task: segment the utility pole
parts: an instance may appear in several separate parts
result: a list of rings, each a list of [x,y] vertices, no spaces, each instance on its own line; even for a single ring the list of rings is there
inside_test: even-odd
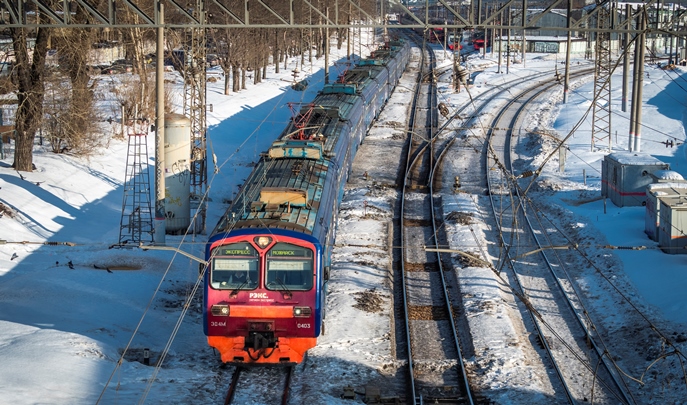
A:
[[[637,97],[639,78],[638,69],[639,71],[639,61],[640,47],[639,42],[641,39],[641,34],[635,34],[634,57],[634,64],[632,84],[632,96],[630,117],[628,150],[633,151],[635,147],[635,127],[637,111],[637,105],[636,101]],[[639,29],[641,25],[640,18],[640,13],[638,13],[635,22],[635,27]]]
[[[630,33],[626,32],[623,36],[624,38],[624,48],[623,58],[622,99],[622,104],[621,108],[623,112],[627,112],[628,90],[629,62],[630,37]],[[631,20],[630,16],[631,10],[630,4],[626,4],[625,11],[625,20],[624,22],[625,28],[629,30],[631,27]]]
[[[328,26],[329,22],[329,9],[327,6],[326,11],[327,28],[325,28],[325,53],[324,57],[325,57],[324,63],[325,67],[324,78],[324,83],[327,84],[329,83],[329,30]]]
[[[387,39],[387,33],[388,35],[387,28],[387,19],[386,14],[384,8],[384,1],[380,1],[380,12],[381,18],[384,20],[382,21],[383,27],[383,38]],[[349,6],[350,8],[350,4],[349,2]]]
[[[643,9],[640,15],[640,25],[641,29],[639,45],[639,49],[635,52],[639,54],[637,70],[637,80],[638,84],[637,88],[637,92],[634,98],[636,98],[635,104],[636,104],[635,134],[634,151],[637,152],[641,152],[641,136],[642,114],[643,77],[644,71],[645,47],[647,20],[646,9]]]
[[[499,42],[498,63],[498,73],[501,74],[502,72],[502,63],[503,47],[503,43],[502,39],[503,35],[503,29],[501,28],[503,21],[503,9],[500,14],[499,23]]]
[[[349,2],[348,17],[348,23],[349,27],[346,28],[347,36],[347,60],[351,60],[351,39],[352,29],[350,28],[352,17],[351,19],[352,6]]]
[[[490,32],[490,39],[489,43],[491,44],[491,51],[490,53],[493,58],[494,51],[495,45],[494,47],[495,41],[495,29],[491,27]],[[486,14],[489,15],[495,8],[495,7],[487,5],[487,9]]]
[[[512,12],[511,7],[509,4],[508,11],[508,27],[509,27],[507,31],[507,46],[506,44],[507,51],[506,70],[506,74],[509,74],[510,60],[510,55],[511,29],[510,27],[512,23]]]
[[[572,47],[571,38],[571,24],[572,4],[572,0],[568,0],[567,5],[567,18],[566,25],[568,29],[567,35],[566,56],[565,65],[564,84],[563,103],[565,104],[568,102],[569,84],[570,62],[571,54],[571,45]]]
[[[155,143],[155,216],[153,231],[153,240],[155,244],[161,245],[165,244],[166,225],[165,206],[165,180],[163,171],[165,166],[164,149],[165,108],[164,103],[165,98],[164,91],[164,2],[159,0],[156,5],[156,15],[159,26],[157,29],[156,48],[156,120]]]
[[[526,65],[526,32],[524,27],[526,26],[527,20],[527,0],[523,0],[522,21],[522,27],[523,25],[522,34],[522,65],[524,69]]]
[[[675,38],[674,34],[670,34],[669,39],[669,49],[668,53],[669,57],[669,63],[673,63],[673,64],[677,65],[677,59],[673,59],[673,42]],[[673,29],[673,19],[675,15],[675,3],[673,3],[672,8],[672,12],[670,16],[670,29],[668,30],[672,31]]]
[[[358,28],[359,48],[359,59],[362,59],[362,20],[360,10],[360,0],[358,0]]]

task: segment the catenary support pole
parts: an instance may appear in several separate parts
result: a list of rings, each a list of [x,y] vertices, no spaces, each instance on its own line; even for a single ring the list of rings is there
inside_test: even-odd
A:
[[[630,48],[630,34],[631,33],[627,32],[623,34],[624,41],[623,42],[624,45],[623,60],[622,93],[622,100],[621,109],[623,112],[627,112],[628,94],[629,62]],[[630,4],[626,4],[625,13],[625,20],[624,24],[626,29],[630,29],[631,22],[630,13],[631,11]]]
[[[568,0],[567,5],[567,18],[566,26],[568,29],[567,35],[566,50],[565,71],[564,80],[564,84],[563,103],[566,104],[568,100],[569,86],[571,49],[572,45],[570,28],[571,28],[572,0]]]
[[[154,232],[153,239],[155,244],[164,245],[166,230],[165,208],[164,147],[165,108],[164,103],[165,98],[164,91],[164,29],[162,26],[164,23],[164,6],[163,1],[157,1],[157,18],[159,26],[157,29],[156,54],[156,105],[155,158],[155,209]]]
[[[641,15],[641,29],[640,40],[638,43],[639,62],[638,71],[638,82],[636,107],[635,132],[634,152],[641,152],[641,136],[642,114],[643,77],[644,73],[644,68],[646,32],[647,25],[646,14],[646,9]]]
[[[632,70],[632,104],[630,104],[630,137],[628,145],[628,149],[631,153],[634,149],[635,135],[635,123],[637,116],[637,84],[639,80],[639,42],[641,38],[640,34],[635,34],[635,41],[634,50],[635,48],[634,67]],[[635,21],[635,27],[639,28],[639,16]]]
[[[350,27],[352,19],[351,17],[352,7],[352,6],[349,2],[348,15],[348,23],[349,27],[346,28],[347,36],[347,60],[351,60],[351,44],[352,34],[353,32],[351,27]]]
[[[506,57],[507,55],[506,66],[506,74],[509,74],[510,62],[510,54],[511,32],[512,16],[512,12],[510,4],[508,7],[508,24],[509,28],[507,30],[507,50]]]
[[[329,44],[330,40],[329,35],[329,30],[328,26],[325,30],[325,40],[324,38],[325,43],[324,58],[325,56],[324,65],[325,68],[324,73],[325,76],[324,79],[325,84],[329,84]],[[326,11],[326,15],[327,25],[329,22],[329,9],[327,6]]]
[[[523,30],[522,31],[522,65],[524,69],[526,66],[526,31],[524,28],[527,24],[527,0],[523,0],[522,21]]]
[[[499,37],[498,58],[498,72],[499,74],[503,73],[502,69],[503,47],[503,40],[502,42],[503,34],[503,30],[501,27],[503,24],[503,9],[500,14],[499,21]]]

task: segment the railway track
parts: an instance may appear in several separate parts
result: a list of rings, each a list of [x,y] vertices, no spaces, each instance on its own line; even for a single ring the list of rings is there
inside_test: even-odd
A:
[[[549,261],[544,251],[550,249],[566,249],[570,246],[543,245],[539,236],[551,232],[536,221],[523,192],[527,187],[529,172],[515,174],[510,156],[512,148],[511,141],[515,129],[523,126],[524,112],[528,104],[556,84],[552,83],[530,88],[515,94],[487,126],[488,150],[484,170],[487,181],[492,212],[498,229],[500,248],[496,256],[500,258],[496,270],[508,269],[507,275],[512,278],[511,286],[526,308],[530,318],[530,326],[536,334],[540,349],[545,352],[554,376],[552,382],[557,402],[574,404],[592,399],[593,403],[635,403],[619,371],[612,364],[606,348],[599,344],[600,338],[589,325],[590,320],[572,286],[561,274],[566,265]]]
[[[435,254],[426,254],[417,240],[437,242],[437,222],[432,194],[432,175],[435,164],[435,136],[438,123],[436,73],[433,51],[423,45],[422,57],[408,125],[408,148],[401,200],[399,233],[403,244],[401,256],[401,281],[408,367],[407,397],[412,399],[405,402],[414,404],[434,401],[441,403],[474,404],[470,389],[454,320],[456,311],[452,300],[439,256]]]
[[[289,399],[290,387],[294,366],[280,367],[273,367],[247,368],[237,366],[232,374],[231,381],[228,388],[223,404],[228,405],[233,404],[237,392],[244,389],[253,393],[251,397],[259,399],[264,403],[288,405]],[[278,383],[283,380],[282,385]]]

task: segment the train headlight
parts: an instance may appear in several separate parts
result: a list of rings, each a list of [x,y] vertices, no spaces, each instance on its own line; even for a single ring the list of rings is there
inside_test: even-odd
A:
[[[211,307],[211,311],[212,315],[217,316],[229,316],[230,312],[229,306],[227,305],[214,305]]]
[[[263,249],[267,247],[272,241],[272,238],[267,236],[259,236],[261,237],[256,237],[254,241],[259,247]]]
[[[310,317],[312,313],[312,311],[310,307],[294,307],[293,309],[293,313],[294,317]]]

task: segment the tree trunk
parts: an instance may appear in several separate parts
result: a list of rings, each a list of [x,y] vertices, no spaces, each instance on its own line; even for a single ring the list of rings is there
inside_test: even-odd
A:
[[[229,96],[230,92],[230,77],[231,65],[226,68],[223,67],[224,76],[225,74],[224,81],[224,94]]]
[[[15,69],[17,84],[18,105],[15,122],[15,150],[13,166],[15,170],[29,172],[33,171],[32,154],[35,135],[43,120],[44,79],[47,48],[50,32],[48,28],[42,27],[38,29],[32,60],[30,65],[27,46],[27,28],[9,28],[12,38],[16,64]]]
[[[315,35],[316,53],[315,57],[318,59],[323,55],[324,43],[323,39],[322,28],[318,28]]]
[[[275,30],[275,40],[273,48],[273,61],[275,65],[275,73],[280,73],[279,60],[279,59],[278,32],[279,31]]]
[[[92,30],[82,28],[65,30],[66,37],[64,66],[70,79],[72,88],[68,116],[69,123],[64,130],[69,148],[75,147],[77,148],[85,146],[85,140],[92,131],[93,94],[88,86],[90,79],[90,75],[88,71],[88,53],[82,50],[90,48],[93,42],[94,34]],[[61,146],[57,151],[62,151]]]
[[[147,90],[152,88],[149,84],[147,75],[143,64],[144,54],[143,55],[144,44],[143,31],[139,28],[134,28],[132,29],[124,30],[130,35],[131,49],[131,55],[134,73],[138,74],[142,90],[137,101],[135,100],[139,113],[143,115],[154,116],[153,106],[154,104],[149,98],[150,92]]]
[[[229,96],[230,92],[230,77],[232,70],[232,65],[231,61],[232,57],[232,47],[230,41],[229,43],[229,38],[225,37],[227,42],[226,55],[220,59],[221,66],[225,75],[224,86],[224,94]]]
[[[305,54],[304,51],[304,32],[302,28],[300,31],[300,47],[301,65],[301,69],[304,63]]]
[[[284,56],[284,70],[287,70],[288,56],[289,58],[288,52],[289,48],[289,44],[287,42],[286,35],[287,33],[285,29],[283,37],[284,43],[283,41],[284,51]]]
[[[240,80],[239,82],[240,76],[240,70],[238,66],[240,66],[237,64],[232,64],[232,79],[233,91],[235,92],[239,92],[240,90]]]
[[[145,60],[143,31],[139,27],[125,30],[130,33],[132,45],[132,53],[130,56],[132,61],[133,71],[134,74],[137,74],[143,78],[145,75]]]

